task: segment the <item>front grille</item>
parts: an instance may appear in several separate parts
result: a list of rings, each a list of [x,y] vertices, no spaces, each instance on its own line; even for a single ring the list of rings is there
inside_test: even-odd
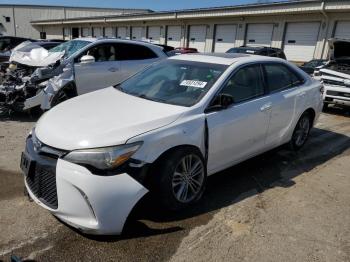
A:
[[[328,95],[334,96],[345,97],[349,97],[350,99],[350,93],[341,92],[329,90],[325,93]]]
[[[50,166],[41,165],[41,164],[37,162],[34,169],[36,171],[31,173],[26,177],[27,184],[33,194],[45,204],[51,208],[57,209],[58,205],[57,197],[56,180],[56,176],[54,167]]]

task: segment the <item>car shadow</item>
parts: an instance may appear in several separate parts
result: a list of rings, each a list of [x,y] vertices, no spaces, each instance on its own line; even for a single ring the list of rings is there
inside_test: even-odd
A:
[[[208,177],[207,188],[200,202],[190,208],[184,210],[173,212],[166,211],[161,208],[155,196],[147,195],[135,206],[127,221],[122,236],[99,236],[83,235],[86,237],[98,241],[106,241],[111,242],[126,239],[163,234],[174,232],[182,229],[182,221],[191,218],[198,217],[204,214],[209,214],[213,216],[215,212],[222,208],[232,205],[244,199],[261,193],[275,187],[288,188],[294,185],[294,178],[304,173],[309,171],[335,157],[341,154],[350,147],[350,138],[344,135],[323,129],[314,128],[310,134],[310,138],[304,148],[298,152],[294,152],[285,146],[280,147],[253,158],[235,166],[227,169],[212,176]],[[196,225],[200,225],[200,220]]]
[[[14,112],[4,115],[0,115],[0,122],[9,121],[28,122],[37,122],[37,121],[40,117],[42,114],[42,112],[38,111],[34,111],[32,112]]]

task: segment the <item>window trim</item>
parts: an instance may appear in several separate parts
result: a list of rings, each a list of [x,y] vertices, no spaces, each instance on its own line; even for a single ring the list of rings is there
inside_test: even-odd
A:
[[[281,91],[292,89],[303,85],[304,83],[305,85],[306,80],[300,73],[295,70],[290,66],[284,63],[279,62],[275,61],[264,61],[266,62],[261,62],[261,65],[264,77],[264,85],[266,86],[266,90],[268,94],[274,94],[278,92],[283,92]],[[289,71],[295,75],[299,80],[300,82],[296,84],[294,84],[288,87],[285,87],[271,91],[268,84],[267,78],[267,74],[265,66],[267,65],[277,65],[285,67]]]
[[[227,108],[223,110],[229,109],[238,105],[252,101],[266,96],[269,95],[268,89],[265,82],[263,69],[261,60],[258,62],[250,62],[243,65],[241,65],[234,69],[230,74],[224,81],[219,88],[215,93],[210,100],[210,101],[204,110],[205,113],[209,107],[210,107],[217,96],[222,90],[226,85],[231,78],[240,70],[246,67],[253,66],[259,66],[260,75],[263,88],[264,91],[263,94],[255,96],[239,102],[235,102]]]

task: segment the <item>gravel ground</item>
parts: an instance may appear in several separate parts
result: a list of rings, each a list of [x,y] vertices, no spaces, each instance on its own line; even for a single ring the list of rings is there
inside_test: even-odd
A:
[[[129,220],[123,236],[96,237],[83,235],[61,223],[46,211],[27,199],[23,194],[23,178],[19,169],[20,152],[23,150],[25,137],[37,119],[23,116],[10,121],[0,120],[0,260],[9,261],[10,255],[15,254],[25,259],[39,261],[246,261],[350,261],[350,115],[348,110],[332,109],[322,115],[307,144],[299,153],[295,154],[283,148],[274,150],[236,166],[209,178],[207,190],[202,201],[193,209],[175,213],[167,213],[159,209],[150,198],[145,198],[138,206]]]

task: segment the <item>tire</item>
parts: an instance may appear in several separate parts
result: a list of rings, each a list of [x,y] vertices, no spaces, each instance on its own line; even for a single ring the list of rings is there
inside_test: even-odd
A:
[[[156,171],[158,171],[160,176],[157,176],[157,181],[155,181],[155,190],[163,207],[169,210],[179,210],[190,206],[199,201],[201,198],[205,189],[207,175],[205,162],[200,152],[191,148],[181,148],[166,155],[164,159],[162,159]],[[185,173],[186,164],[192,166],[192,178],[190,172]]]
[[[324,112],[328,110],[328,108],[329,104],[327,103],[323,103],[323,106],[322,111]]]
[[[77,93],[74,84],[68,84],[57,92],[53,98],[51,103],[51,107],[53,107],[67,100],[76,96],[77,96]]]
[[[298,121],[298,122],[293,132],[293,134],[290,142],[290,146],[292,150],[297,151],[301,149],[303,147],[307,140],[312,126],[312,117],[310,113],[308,112],[304,112]]]

